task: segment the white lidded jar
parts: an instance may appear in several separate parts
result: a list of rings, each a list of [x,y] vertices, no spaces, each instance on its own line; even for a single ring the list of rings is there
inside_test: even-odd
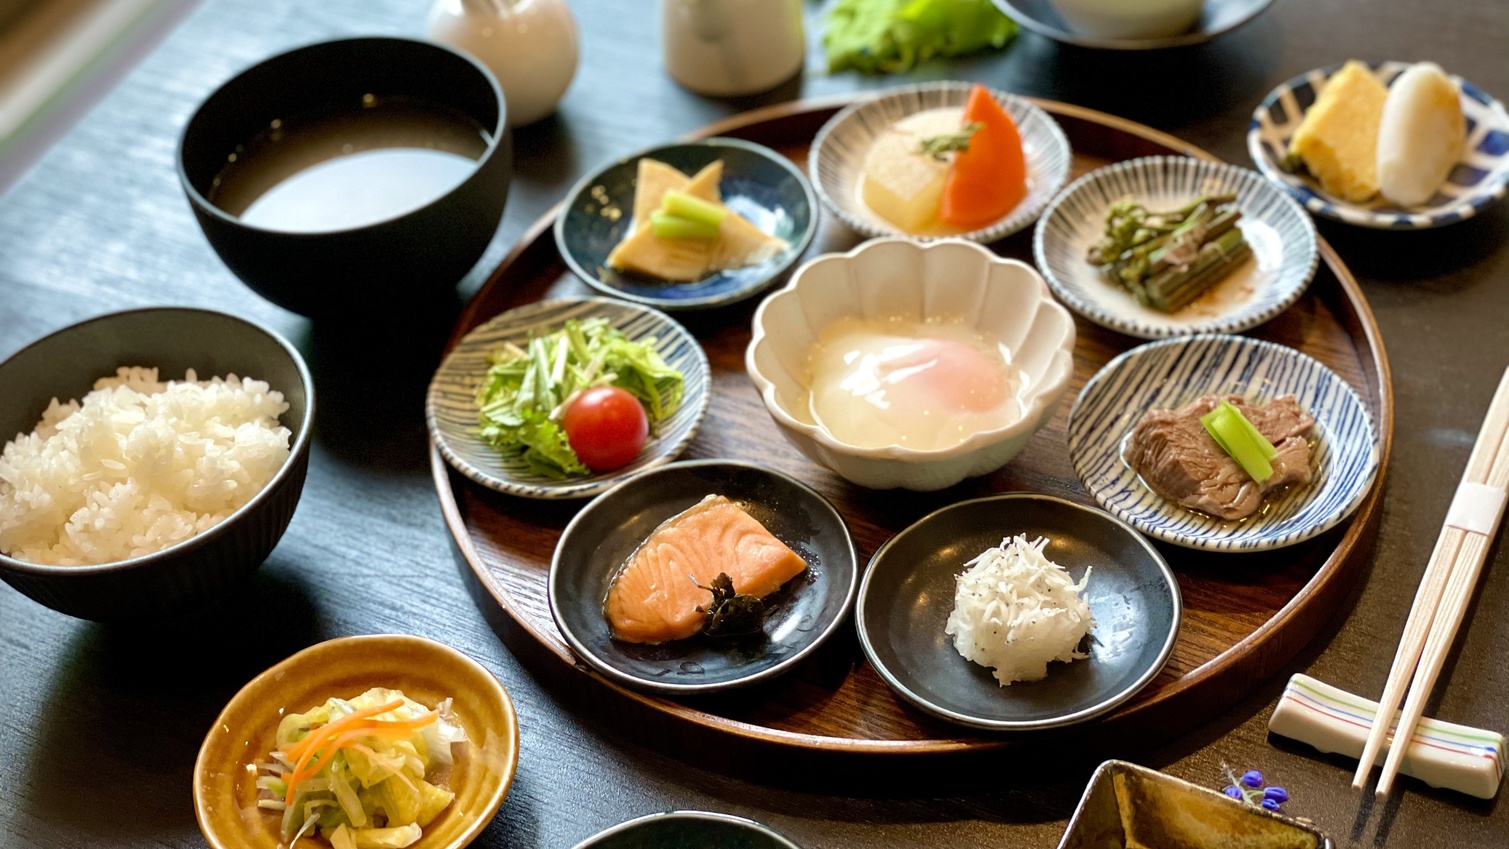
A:
[[[800,72],[806,58],[802,0],[661,0],[663,52],[667,73],[679,84],[698,93],[721,96],[745,95],[769,90]]]
[[[533,123],[552,113],[570,85],[578,63],[579,54],[577,25],[565,0],[436,0],[428,18],[427,35],[433,40],[469,54],[491,69],[504,91],[509,126],[521,126]]]

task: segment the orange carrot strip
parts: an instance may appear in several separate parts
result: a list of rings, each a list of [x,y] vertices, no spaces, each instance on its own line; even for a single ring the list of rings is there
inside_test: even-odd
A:
[[[396,699],[386,704],[358,710],[311,730],[307,736],[284,752],[288,757],[296,761],[302,758],[316,741],[344,726],[396,709],[404,704],[403,699]]]
[[[298,785],[317,774],[324,764],[316,752],[326,752],[326,762],[342,748],[363,737],[372,736],[400,739],[407,739],[418,729],[434,722],[439,716],[432,711],[416,719],[405,721],[395,721],[368,719],[347,724],[356,726],[338,729],[335,734],[322,735],[322,743],[301,758],[289,780],[284,804],[291,805]],[[328,729],[336,723],[331,723],[320,730]]]

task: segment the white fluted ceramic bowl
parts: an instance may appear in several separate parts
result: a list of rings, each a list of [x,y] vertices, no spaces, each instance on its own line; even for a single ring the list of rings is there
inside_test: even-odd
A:
[[[746,352],[746,368],[766,407],[786,438],[806,456],[858,485],[879,489],[937,490],[995,470],[1009,462],[1053,415],[1068,387],[1073,368],[1074,324],[1069,312],[1054,301],[1042,277],[1027,264],[999,257],[973,242],[953,240],[922,244],[904,238],[870,240],[847,253],[818,256],[799,267],[788,284],[765,300],[755,314],[752,340]],[[813,419],[809,409],[805,361],[819,331],[831,321],[849,316],[919,320],[961,317],[1010,348],[1013,363],[1025,377],[1019,397],[1024,415],[1009,425],[976,433],[956,446],[931,451],[896,445],[866,449],[839,440]]]

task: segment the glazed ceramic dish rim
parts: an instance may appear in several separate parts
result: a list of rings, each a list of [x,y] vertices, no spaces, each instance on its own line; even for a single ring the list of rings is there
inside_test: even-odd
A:
[[[304,413],[290,442],[288,458],[254,496],[214,526],[160,550],[131,558],[99,564],[66,565],[33,563],[0,553],[0,565],[9,570],[39,575],[98,574],[141,567],[182,552],[189,547],[209,541],[227,532],[228,526],[261,506],[290,474],[300,453],[307,452],[311,441],[314,421],[315,393],[314,381],[302,356],[286,338],[259,322],[223,311],[189,306],[147,306],[105,313],[70,324],[46,334],[18,349],[0,362],[0,368],[20,354],[57,336],[73,332],[88,325],[139,313],[166,312],[209,314],[241,323],[269,337],[290,358],[300,378],[305,398]],[[269,387],[284,392],[280,387]]]
[[[1070,411],[1068,431],[1070,460],[1082,484],[1101,508],[1146,534],[1159,540],[1190,549],[1238,554],[1269,551],[1291,546],[1311,539],[1333,528],[1352,515],[1376,484],[1379,471],[1380,437],[1376,419],[1354,387],[1321,362],[1310,355],[1276,342],[1228,334],[1199,334],[1151,341],[1124,352],[1111,360],[1086,382]],[[1303,530],[1277,538],[1251,534],[1247,525],[1239,525],[1234,532],[1215,540],[1203,540],[1170,530],[1161,524],[1150,524],[1118,507],[1107,504],[1104,493],[1086,480],[1080,465],[1081,454],[1072,435],[1074,422],[1084,401],[1103,376],[1133,357],[1154,346],[1184,345],[1205,341],[1221,341],[1227,344],[1271,349],[1283,356],[1295,357],[1324,372],[1349,394],[1366,423],[1371,437],[1368,447],[1368,470],[1347,501],[1336,508],[1325,519]],[[1235,542],[1254,543],[1234,549]]]
[[[1057,496],[1028,492],[1007,492],[958,501],[933,510],[890,537],[878,548],[866,566],[853,617],[863,653],[870,664],[890,688],[914,706],[935,717],[971,728],[993,731],[1034,731],[1069,726],[1102,716],[1129,700],[1152,682],[1166,665],[1176,643],[1182,624],[1182,596],[1176,575],[1156,547],[1130,523],[1106,510],[1077,503]],[[1171,624],[1156,662],[1141,674],[1132,684],[1095,705],[1051,719],[1027,720],[992,720],[955,712],[937,705],[902,685],[878,658],[862,612],[869,597],[870,584],[878,562],[902,537],[947,512],[982,503],[1002,501],[1035,501],[1053,505],[1055,509],[1070,508],[1108,520],[1144,550],[1151,557],[1163,579],[1172,601]]]
[[[1295,199],[1258,173],[1233,164],[1184,156],[1154,155],[1120,161],[1096,169],[1081,176],[1056,196],[1039,219],[1033,235],[1033,257],[1040,271],[1056,297],[1082,316],[1103,327],[1143,339],[1162,339],[1188,335],[1241,332],[1269,321],[1293,305],[1302,295],[1314,278],[1319,265],[1319,236],[1314,223]],[[1071,290],[1059,279],[1047,257],[1048,227],[1063,206],[1070,198],[1115,174],[1152,164],[1163,165],[1172,164],[1199,172],[1229,172],[1250,183],[1256,192],[1268,192],[1273,200],[1294,216],[1304,234],[1304,245],[1300,248],[1309,258],[1303,275],[1290,275],[1289,287],[1278,300],[1264,309],[1246,314],[1241,309],[1194,324],[1155,323],[1122,318],[1103,308],[1095,300],[1085,298]],[[1270,285],[1276,287],[1286,279],[1275,273]],[[1290,246],[1286,244],[1280,247],[1286,253]],[[1113,290],[1113,294],[1131,297]]]
[[[471,330],[447,351],[425,392],[425,422],[430,440],[452,468],[472,482],[499,493],[538,500],[568,500],[595,497],[628,478],[675,461],[695,439],[707,415],[712,395],[711,370],[704,348],[684,326],[659,310],[624,300],[592,295],[554,298],[522,304],[494,315]],[[458,454],[436,419],[435,408],[436,379],[473,335],[484,332],[497,321],[521,313],[538,312],[571,304],[593,305],[616,309],[625,309],[662,320],[686,343],[695,356],[704,390],[697,401],[698,408],[685,433],[673,443],[666,443],[664,451],[645,465],[627,472],[615,472],[602,479],[564,480],[555,485],[515,483],[475,466]],[[654,447],[658,438],[652,437],[645,447]],[[683,375],[689,384],[691,377]]]
[[[1210,30],[1200,29],[1172,36],[1139,39],[1094,37],[1060,29],[1033,17],[1011,0],[991,0],[998,9],[1022,27],[1054,41],[1085,48],[1128,51],[1151,50],[1189,46],[1209,42],[1250,22],[1272,5],[1273,0],[1260,0],[1250,14],[1235,20],[1226,26]]]
[[[1072,363],[1057,383],[1035,383],[1031,403],[1023,408],[1021,417],[1010,424],[989,430],[978,431],[959,444],[941,449],[920,449],[896,445],[868,448],[851,445],[836,438],[823,427],[799,422],[776,400],[776,384],[761,372],[755,360],[755,349],[770,336],[765,327],[764,317],[770,304],[783,296],[795,297],[804,272],[822,262],[847,262],[874,246],[905,245],[918,251],[965,246],[985,256],[987,269],[992,264],[1020,267],[1037,279],[1039,284],[1039,308],[1061,311],[1068,327],[1067,345],[1059,348],[1071,357],[1077,335],[1073,330],[1073,317],[1052,296],[1038,271],[1030,265],[1015,259],[1000,257],[978,243],[959,239],[943,239],[925,243],[902,237],[888,237],[866,241],[846,252],[819,255],[804,263],[785,286],[769,295],[757,309],[752,322],[752,337],[745,350],[745,369],[769,412],[779,425],[811,438],[821,446],[850,456],[872,459],[922,462],[958,458],[990,445],[1034,432],[1051,398],[1053,406],[1059,404],[1073,379]]]
[[[818,198],[805,173],[777,151],[759,144],[734,137],[713,136],[706,138],[676,141],[658,144],[621,157],[594,169],[571,186],[560,205],[551,226],[558,254],[576,277],[598,292],[612,298],[667,311],[687,311],[720,307],[739,302],[762,292],[796,264],[814,239],[819,225]],[[680,299],[654,298],[623,291],[605,283],[583,266],[567,242],[564,223],[576,201],[606,172],[666,150],[687,147],[736,148],[768,160],[785,170],[801,188],[809,210],[808,223],[798,240],[790,243],[784,259],[766,261],[771,267],[757,284],[722,295]]]
[[[927,243],[952,240],[965,240],[980,243],[991,243],[1028,228],[1038,219],[1067,181],[1073,167],[1073,152],[1066,135],[1053,116],[1025,96],[1012,94],[993,87],[987,87],[992,97],[999,103],[1015,102],[1043,124],[1052,143],[1053,151],[1064,159],[1063,175],[1045,187],[1035,207],[1018,205],[991,225],[963,233],[934,236],[921,236],[908,233],[892,225],[884,225],[849,212],[848,205],[830,196],[823,187],[821,176],[822,164],[829,137],[844,126],[856,114],[885,101],[912,96],[920,97],[935,92],[958,92],[966,96],[976,83],[946,80],[900,86],[884,89],[842,108],[826,121],[813,138],[808,155],[809,182],[826,208],[853,230],[866,238],[887,238],[896,237]]]
[[[686,461],[659,467],[619,482],[610,490],[588,504],[573,517],[563,530],[552,553],[546,583],[551,619],[574,655],[594,671],[621,685],[641,691],[669,695],[692,695],[724,692],[767,681],[785,673],[808,657],[830,639],[852,613],[862,576],[855,544],[847,523],[834,504],[812,487],[785,473],[749,462],[729,459],[707,458]],[[843,534],[843,541],[849,552],[848,564],[844,568],[852,573],[847,592],[834,618],[819,630],[814,630],[811,641],[778,663],[743,677],[721,682],[694,684],[677,684],[657,679],[639,677],[609,664],[588,648],[560,613],[559,593],[560,557],[563,544],[580,526],[588,523],[595,512],[611,506],[610,497],[617,489],[638,482],[643,477],[685,468],[736,467],[772,477],[806,492],[828,511]],[[826,564],[831,573],[833,564]]]
[[[1430,213],[1402,211],[1379,212],[1329,195],[1320,196],[1321,190],[1313,178],[1296,176],[1283,171],[1268,155],[1263,143],[1265,137],[1261,118],[1269,113],[1282,95],[1301,85],[1311,84],[1311,76],[1320,73],[1328,80],[1344,66],[1339,63],[1313,69],[1290,78],[1272,89],[1253,111],[1246,137],[1248,154],[1262,174],[1288,194],[1314,215],[1365,228],[1389,230],[1416,230],[1437,228],[1467,220],[1499,201],[1509,192],[1509,152],[1500,156],[1498,167],[1483,178],[1490,186],[1461,195],[1458,202]],[[1448,73],[1448,77],[1461,89],[1465,85],[1481,95],[1487,102],[1478,101],[1463,91],[1461,96],[1477,101],[1497,121],[1493,128],[1509,135],[1509,114],[1503,102],[1458,75]],[[1370,73],[1405,69],[1414,63],[1385,60],[1367,62]],[[1307,194],[1291,181],[1301,181],[1306,185]],[[1412,220],[1421,216],[1428,218],[1423,223]]]
[[[206,823],[202,790],[204,772],[213,765],[204,762],[210,739],[227,724],[227,715],[236,707],[253,700],[269,676],[279,680],[308,657],[320,652],[341,649],[364,643],[376,646],[393,641],[410,643],[429,652],[449,655],[456,662],[470,668],[479,680],[491,684],[484,688],[488,696],[496,696],[508,723],[510,753],[507,768],[493,799],[487,800],[485,815],[477,816],[455,841],[445,844],[444,849],[458,849],[472,842],[487,826],[498,812],[517,773],[520,745],[518,717],[510,696],[497,677],[470,656],[437,640],[411,634],[363,634],[333,638],[305,647],[254,676],[236,692],[217,715],[196,756],[192,775],[195,818],[206,841],[214,849],[231,849]]]
[[[683,819],[711,821],[739,826],[756,832],[775,841],[785,849],[801,849],[798,845],[779,832],[754,820],[727,813],[686,809],[679,809],[643,815],[610,827],[596,833],[575,845],[572,849],[592,849],[604,840],[653,822]]]

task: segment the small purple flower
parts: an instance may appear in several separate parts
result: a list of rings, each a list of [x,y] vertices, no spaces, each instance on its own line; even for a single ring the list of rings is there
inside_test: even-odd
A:
[[[1241,780],[1243,784],[1250,788],[1260,788],[1263,784],[1263,778],[1262,773],[1256,770],[1250,770],[1243,774]]]
[[[1283,787],[1279,786],[1269,786],[1263,792],[1264,800],[1271,800],[1280,805],[1289,800],[1289,795]]]
[[[1272,798],[1264,798],[1262,801],[1261,806],[1265,809],[1272,812],[1277,812],[1280,807],[1280,803],[1276,800]]]
[[[1224,788],[1224,794],[1236,800],[1242,800],[1244,795],[1241,790],[1241,789],[1234,785],[1231,785]]]

